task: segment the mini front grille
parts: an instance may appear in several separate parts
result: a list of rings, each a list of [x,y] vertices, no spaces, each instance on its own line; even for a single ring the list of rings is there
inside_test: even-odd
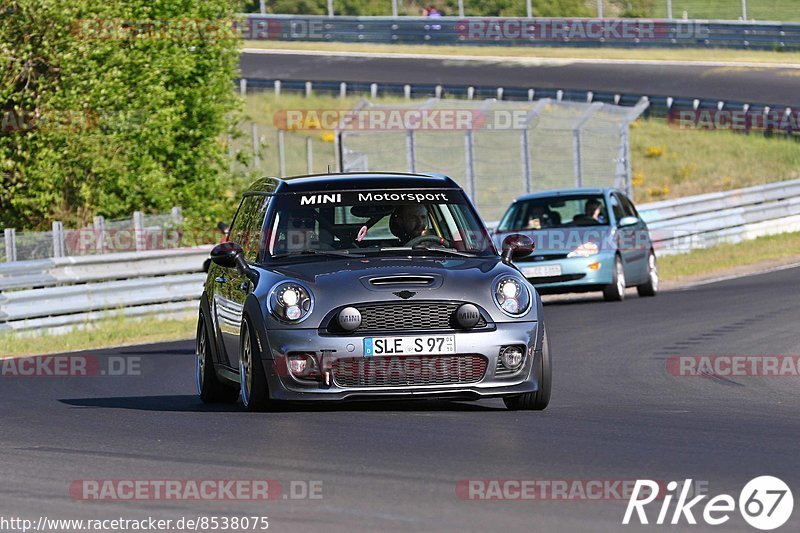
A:
[[[462,303],[436,302],[399,302],[391,303],[360,304],[353,306],[361,312],[362,321],[360,327],[352,333],[358,334],[373,332],[449,330],[458,329],[455,322],[455,312]],[[344,333],[339,329],[335,313],[327,329],[329,333]],[[481,315],[480,321],[471,329],[478,329],[486,327],[487,323]]]
[[[470,354],[466,355],[426,356],[371,357],[367,358],[344,358],[336,360],[332,367],[333,382],[338,386],[344,388],[411,386],[466,384],[475,383],[483,379],[487,368],[487,359],[481,355]]]

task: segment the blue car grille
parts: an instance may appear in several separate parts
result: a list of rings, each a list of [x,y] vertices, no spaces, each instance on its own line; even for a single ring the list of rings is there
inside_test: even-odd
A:
[[[467,384],[476,383],[483,379],[487,368],[487,358],[476,354],[467,355],[374,357],[364,358],[342,358],[335,361],[332,367],[333,382],[338,386],[344,388],[410,386]]]

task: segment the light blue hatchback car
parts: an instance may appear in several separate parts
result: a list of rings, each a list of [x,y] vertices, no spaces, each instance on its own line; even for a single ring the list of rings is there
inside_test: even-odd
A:
[[[601,291],[607,301],[624,300],[626,287],[636,286],[639,296],[654,296],[658,293],[659,280],[655,253],[647,226],[628,197],[620,190],[609,188],[599,189],[580,188],[545,191],[521,196],[514,201],[502,218],[493,236],[498,247],[509,234],[523,234],[531,238],[535,245],[535,253],[514,263],[541,294],[555,293]]]

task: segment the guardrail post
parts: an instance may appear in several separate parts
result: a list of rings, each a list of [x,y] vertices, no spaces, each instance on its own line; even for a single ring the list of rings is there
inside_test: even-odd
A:
[[[371,98],[376,99],[378,95],[378,84],[373,82],[370,86],[370,92]]]
[[[475,203],[475,178],[474,155],[474,142],[472,130],[465,130],[465,160],[467,193],[471,200]]]
[[[472,100],[474,99],[475,89],[473,86],[469,86],[467,89],[467,96],[468,100]]]
[[[407,84],[405,85],[404,86],[404,96],[407,100],[411,98],[411,85]]]
[[[310,97],[312,96],[313,88],[313,83],[310,81],[306,81],[305,84],[305,95],[306,97]]]
[[[284,136],[285,132],[281,128],[278,132],[278,144],[280,173],[280,177],[283,178],[286,176],[285,145],[285,141]]]
[[[307,172],[309,175],[313,174],[313,142],[310,136],[306,138],[306,144],[307,166]]]
[[[16,239],[16,235],[15,228],[5,228],[4,233],[5,248],[6,260],[8,262],[14,262],[17,260]]]
[[[251,124],[252,147],[253,151],[253,163],[255,168],[260,168],[260,142],[258,136],[258,126],[255,122]]]
[[[106,253],[105,238],[105,222],[103,216],[95,216],[93,220],[93,228],[95,236],[95,248],[97,253],[102,254]]]
[[[230,134],[228,134],[227,139],[228,146],[229,164],[229,169],[231,174],[233,174],[235,170],[235,154],[233,144],[233,136]]]
[[[341,82],[340,85],[340,98],[344,99],[346,97],[347,93],[347,83],[345,82]]]
[[[281,88],[282,82],[279,80],[275,80],[274,83],[274,89],[275,95],[276,97],[280,96],[281,92]]]
[[[247,93],[247,79],[243,78],[241,79],[240,80],[240,94],[244,97]]]
[[[52,224],[53,250],[53,258],[60,258],[65,256],[65,248],[63,227],[63,223],[59,221],[54,221]]]
[[[176,226],[181,226],[183,223],[182,208],[179,206],[174,206],[171,210],[171,216],[173,221]]]
[[[144,222],[143,213],[139,211],[135,211],[133,215],[134,236],[136,249],[137,252],[146,250],[146,240]]]

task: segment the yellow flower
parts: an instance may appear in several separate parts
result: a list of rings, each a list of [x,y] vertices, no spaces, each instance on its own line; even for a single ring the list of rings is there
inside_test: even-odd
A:
[[[650,146],[652,147],[647,147],[645,152],[645,156],[649,158],[653,158],[662,156],[664,152],[664,148],[660,146]]]
[[[643,185],[645,180],[644,176],[644,172],[638,171],[633,173],[632,179],[631,181],[633,186],[641,186]]]
[[[331,143],[335,142],[335,133],[331,132],[326,132],[322,134],[321,139],[322,141],[327,143]]]

